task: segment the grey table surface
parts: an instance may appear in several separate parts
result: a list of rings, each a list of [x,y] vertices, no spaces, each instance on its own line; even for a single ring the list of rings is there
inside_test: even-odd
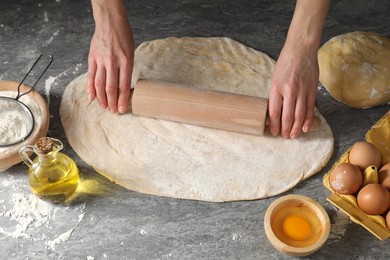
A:
[[[211,203],[152,196],[129,191],[110,182],[80,160],[68,144],[60,121],[59,106],[64,88],[76,77],[87,71],[87,58],[94,25],[89,1],[65,0],[1,0],[0,8],[0,80],[20,80],[41,52],[52,52],[56,59],[36,89],[48,100],[51,120],[48,135],[63,140],[65,144],[64,152],[73,158],[79,167],[82,179],[90,186],[68,205],[54,205],[39,200],[30,193],[26,175],[27,167],[21,163],[0,174],[0,259],[289,259],[294,257],[287,256],[274,249],[266,238],[263,225],[264,214],[269,204],[279,196],[260,200],[225,203]],[[294,7],[295,1],[287,0],[278,1],[266,0],[259,1],[187,0],[176,1],[160,0],[126,1],[137,45],[145,41],[173,36],[223,36],[230,37],[258,50],[262,51],[277,59],[285,38]],[[362,110],[352,109],[336,101],[321,87],[317,95],[316,106],[329,124],[334,134],[334,152],[330,161],[320,172],[284,194],[302,194],[317,200],[328,212],[331,222],[331,233],[326,245],[307,259],[390,259],[389,240],[380,241],[362,227],[352,222],[342,213],[325,200],[329,193],[322,185],[323,176],[345,151],[354,143],[363,140],[368,129],[390,109],[388,105]],[[390,36],[389,1],[362,1],[343,0],[333,2],[324,29],[322,43],[337,35],[354,31],[370,31]]]

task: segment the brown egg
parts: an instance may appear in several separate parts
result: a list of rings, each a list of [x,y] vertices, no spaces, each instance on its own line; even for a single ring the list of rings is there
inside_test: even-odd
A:
[[[350,163],[341,163],[336,165],[330,174],[329,179],[329,183],[333,190],[337,193],[347,195],[353,194],[357,192],[361,186],[363,181],[363,177],[362,173],[358,167]]]
[[[381,167],[378,173],[378,180],[380,184],[381,184],[390,190],[390,163],[388,163]]]
[[[383,214],[388,210],[390,203],[390,195],[388,190],[383,185],[379,184],[368,184],[362,188],[359,192],[357,196],[357,202],[360,209],[367,214],[374,215],[379,215]]]
[[[373,165],[379,169],[381,162],[381,155],[379,150],[372,144],[368,142],[358,142],[353,145],[349,153],[349,162],[357,166],[363,171],[369,166]]]
[[[390,230],[390,211],[389,211],[386,216],[386,224],[389,230]]]

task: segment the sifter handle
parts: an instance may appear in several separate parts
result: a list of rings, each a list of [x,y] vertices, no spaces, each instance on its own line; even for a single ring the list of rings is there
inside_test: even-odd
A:
[[[27,94],[31,92],[42,77],[49,67],[53,61],[53,57],[51,54],[47,53],[44,53],[39,56],[30,69],[24,77],[17,87],[17,91],[18,93],[16,97],[15,96],[15,100],[17,100],[22,96]],[[34,68],[36,66],[43,56],[48,56],[49,58],[49,62],[41,73],[37,80],[35,82],[30,89],[30,90],[22,94],[20,92],[20,88],[22,84],[23,84],[25,80],[30,74]]]

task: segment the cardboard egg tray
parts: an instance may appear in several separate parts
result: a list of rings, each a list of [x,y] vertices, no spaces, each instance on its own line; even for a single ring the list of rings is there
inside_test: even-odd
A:
[[[381,215],[369,215],[365,213],[358,207],[356,197],[352,195],[344,195],[334,192],[329,183],[329,177],[334,167],[340,163],[348,162],[348,158],[350,149],[348,149],[335,164],[328,173],[327,172],[323,179],[323,185],[331,191],[333,191],[331,195],[327,197],[327,200],[347,214],[353,222],[359,224],[365,228],[379,239],[384,240],[390,237],[390,231],[386,225],[385,218]],[[365,139],[376,146],[382,154],[382,166],[390,161],[390,110],[365,134]],[[363,184],[372,183],[377,183],[378,179],[377,175],[379,170],[374,166],[370,166],[363,172]]]

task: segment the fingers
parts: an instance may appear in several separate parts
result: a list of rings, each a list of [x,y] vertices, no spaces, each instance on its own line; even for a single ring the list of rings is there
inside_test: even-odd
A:
[[[111,67],[107,70],[107,76],[105,88],[105,92],[107,99],[107,105],[111,113],[116,113],[118,110],[118,81],[119,73],[118,69]]]
[[[95,84],[94,82],[96,74],[96,63],[93,61],[89,61],[88,71],[87,76],[87,85],[86,90],[88,98],[91,101],[95,99],[96,95],[95,88]]]
[[[302,96],[298,96],[295,103],[295,112],[293,109],[292,115],[293,119],[293,123],[289,133],[289,138],[294,139],[298,138],[300,135],[302,128],[303,123],[305,119],[306,111],[306,100],[305,96],[301,97]]]
[[[279,135],[279,134],[285,138],[297,138],[301,131],[302,126],[304,119],[304,109],[305,109],[299,101],[297,104],[297,94],[293,91],[289,91],[283,94],[278,92],[279,89],[283,89],[278,85],[276,84],[272,86],[269,100],[268,115],[269,115],[270,131],[271,135],[275,136]],[[290,89],[290,87],[286,85],[285,89]],[[297,114],[295,113],[299,111],[303,115]]]
[[[131,76],[132,66],[128,65],[127,65],[123,67],[125,68],[119,71],[119,84],[118,105],[118,109],[119,113],[125,113],[127,110],[128,105],[130,96],[131,80]]]
[[[302,131],[306,133],[309,132],[310,129],[312,125],[314,113],[315,101],[316,92],[314,92],[314,94],[309,93],[307,97],[306,115],[305,118],[302,128]]]
[[[104,67],[98,67],[96,73],[95,79],[94,81],[95,85],[96,97],[99,104],[101,108],[105,109],[107,108],[107,104],[106,85],[106,71]]]
[[[96,98],[101,108],[105,109],[107,108],[113,113],[119,112],[124,114],[127,110],[130,94],[130,90],[132,66],[126,64],[121,70],[113,66],[102,66],[98,67],[95,62],[90,62],[88,73],[87,87],[86,92],[87,90],[88,99],[91,101]]]
[[[275,94],[271,92],[269,100],[268,115],[269,122],[270,128],[270,132],[272,136],[276,136],[279,135],[281,126],[281,122],[280,118],[281,118],[282,105],[283,99],[282,101],[282,96]]]
[[[315,88],[309,88],[310,92],[302,91],[302,87],[295,91],[287,91],[282,94],[275,90],[282,89],[276,85],[271,89],[269,100],[268,117],[270,128],[270,132],[272,136],[276,136],[280,134],[282,137],[287,138],[295,139],[299,137],[302,131],[307,132],[309,131],[313,120],[315,98],[316,92],[310,91]],[[289,89],[292,87],[286,86],[285,89]]]
[[[314,112],[315,95],[305,94],[307,93],[302,93],[296,97],[289,100],[287,97],[283,103],[283,107],[281,119],[281,134],[284,138],[288,138],[295,139],[299,137],[302,131],[306,133],[310,130],[313,118]]]

